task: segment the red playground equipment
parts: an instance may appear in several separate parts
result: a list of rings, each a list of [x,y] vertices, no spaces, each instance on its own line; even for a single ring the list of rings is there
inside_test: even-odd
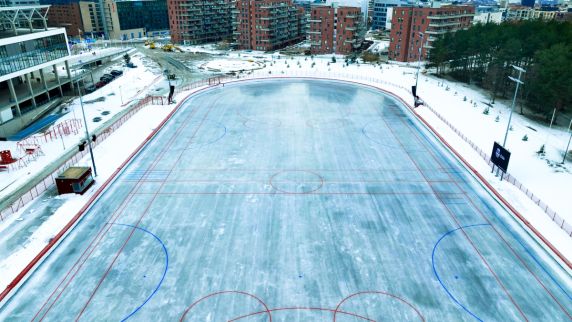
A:
[[[13,158],[10,150],[2,150],[4,151],[0,151],[0,171],[5,171],[9,170],[10,165],[11,165],[16,162],[18,160]]]

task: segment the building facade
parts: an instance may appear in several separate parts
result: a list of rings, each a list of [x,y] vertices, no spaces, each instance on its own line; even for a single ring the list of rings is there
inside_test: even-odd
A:
[[[68,47],[68,41],[65,29],[61,28],[48,28],[45,17],[48,5],[40,6],[16,7],[0,7],[0,23],[4,26],[10,26],[0,34],[0,138],[5,139],[23,129],[55,105],[52,104],[63,96],[66,89],[73,89],[68,61],[70,55]],[[27,17],[32,17],[31,24]]]
[[[386,23],[388,20],[388,8],[400,6],[404,6],[406,3],[406,1],[398,0],[372,0],[371,7],[372,5],[371,18],[371,29],[376,30],[382,29],[386,29]]]
[[[171,40],[176,43],[198,44],[223,40],[231,40],[233,35],[232,16],[231,12],[234,8],[234,3],[230,0],[167,0],[168,11]]]
[[[83,32],[84,36],[90,35],[93,38],[104,34],[105,31],[100,8],[100,3],[97,1],[80,1],[79,3],[80,13],[82,21],[83,27]]]
[[[446,33],[468,28],[471,26],[475,10],[474,6],[444,6],[439,8],[393,7],[392,23],[392,27],[390,35],[389,59],[404,62],[411,62],[419,60],[421,54],[421,59],[426,59],[427,55],[427,51],[431,48],[431,44],[437,37]]]
[[[294,5],[291,0],[238,0],[233,11],[233,33],[235,37],[235,43],[238,49],[247,49],[268,51],[280,49],[300,41],[304,38],[305,15],[303,8]]]
[[[364,37],[365,27],[361,13],[361,8],[357,7],[352,7],[338,6],[334,5],[313,5],[311,9],[308,32],[309,36],[312,54],[324,54],[333,53],[346,55],[351,53],[361,46]]]
[[[47,15],[48,27],[58,27],[65,28],[68,36],[73,37],[80,36],[84,29],[79,3],[79,1],[59,0],[41,0],[41,4],[51,5]]]
[[[117,17],[119,24],[121,30],[143,29],[147,32],[160,31],[164,31],[169,29],[168,13],[166,0],[141,0],[133,1],[130,0],[126,1],[116,1]]]

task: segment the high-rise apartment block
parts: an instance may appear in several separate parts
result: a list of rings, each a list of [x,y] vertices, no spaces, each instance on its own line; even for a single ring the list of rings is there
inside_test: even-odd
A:
[[[237,0],[235,9],[232,10],[235,41],[238,49],[245,49],[262,50],[266,51],[279,49],[302,40],[304,36],[304,28],[305,22],[304,9],[293,4],[291,0]]]
[[[444,6],[438,8],[426,7],[422,8],[412,7],[393,7],[392,26],[390,36],[389,55],[389,59],[404,62],[418,61],[420,53],[422,55],[421,59],[427,58],[427,50],[431,48],[431,44],[437,37],[446,33],[469,28],[476,10],[473,6]]]
[[[326,54],[330,53],[345,54],[349,54],[361,46],[363,39],[365,28],[361,13],[361,8],[357,7],[338,6],[334,5],[312,5],[309,22],[309,35],[312,54]]]
[[[234,7],[234,3],[229,0],[168,0],[168,10],[171,38],[173,42],[180,43],[199,44],[209,42],[213,42],[232,38],[232,20],[231,11]]]

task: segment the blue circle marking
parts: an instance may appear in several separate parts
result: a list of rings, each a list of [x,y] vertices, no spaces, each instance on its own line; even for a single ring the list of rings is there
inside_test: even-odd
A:
[[[142,308],[157,292],[161,286],[165,278],[168,269],[169,261],[168,251],[165,245],[161,239],[153,233],[143,228],[137,226],[126,224],[113,223],[112,225],[122,226],[137,229],[150,235],[158,241],[161,245],[163,249],[165,256],[165,267],[162,275],[160,280],[157,285],[153,291],[145,300],[142,304],[137,307],[130,313],[121,319],[122,322],[127,320],[130,318]],[[146,275],[143,276],[146,277]]]
[[[435,244],[432,251],[432,265],[433,271],[436,277],[443,288],[450,298],[464,310],[472,316],[477,320],[482,322],[483,320],[476,315],[472,312],[456,299],[445,285],[441,279],[436,269],[435,264],[435,254],[438,246],[442,240],[446,237],[459,230],[469,228],[487,226],[492,226],[489,224],[477,224],[473,225],[469,225],[460,227],[449,231],[442,235],[439,239]],[[455,276],[456,280],[459,276]]]

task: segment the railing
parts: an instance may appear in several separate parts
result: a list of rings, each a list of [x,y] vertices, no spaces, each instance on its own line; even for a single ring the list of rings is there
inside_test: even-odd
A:
[[[549,218],[565,231],[567,235],[572,237],[572,225],[559,215],[537,196],[513,176],[511,174],[507,173],[505,177],[506,181],[507,181],[523,192],[548,215]],[[426,104],[425,106],[463,140],[468,144],[487,162],[489,166],[493,166],[488,153],[483,150],[467,137],[465,135],[443,116],[430,106]]]
[[[331,73],[317,72],[313,73],[309,73],[302,71],[287,71],[287,74],[278,74],[277,78],[282,75],[285,77],[312,77],[327,78],[345,80],[352,80],[370,82],[376,85],[380,85],[392,87],[400,90],[405,94],[412,95],[409,88],[386,81],[378,77],[370,76],[366,76],[359,74]],[[572,225],[569,223],[554,210],[552,209],[536,195],[508,172],[505,177],[507,181],[523,192],[531,200],[555,223],[569,236],[572,237]],[[477,152],[491,167],[492,165],[488,154],[467,137],[450,122],[433,108],[425,103],[425,106]],[[264,71],[256,71],[250,74],[241,76],[241,78],[259,78],[276,77],[276,74],[269,75],[262,72]],[[227,82],[228,77],[219,78],[222,83]]]
[[[203,79],[175,89],[175,94],[177,94],[204,86],[215,86],[239,79],[250,79],[290,77],[311,77],[361,81],[394,88],[400,90],[405,95],[412,95],[409,88],[394,83],[388,82],[376,76],[365,76],[361,74],[313,72],[290,70],[285,74],[269,74],[265,71],[258,70],[237,76],[222,76]],[[78,162],[88,151],[83,151],[75,154],[56,170],[6,208],[0,211],[0,220],[4,220],[5,217],[16,212],[29,202],[52,186],[57,175],[66,168]],[[545,212],[549,218],[565,231],[567,235],[572,237],[572,226],[567,222],[537,196],[511,175],[507,173],[506,180],[519,189]],[[165,97],[147,96],[142,99],[127,113],[99,134],[96,144],[100,143],[142,108],[150,104],[161,105],[168,103]],[[477,152],[488,164],[492,166],[488,154],[467,137],[444,117],[429,105],[424,105]]]
[[[8,216],[17,212],[31,201],[49,189],[54,185],[55,181],[59,174],[69,167],[77,163],[89,151],[85,150],[83,151],[78,151],[69,158],[54,171],[45,177],[28,191],[23,194],[5,208],[0,211],[0,221],[4,221]],[[148,105],[163,105],[167,103],[167,99],[159,96],[147,96],[140,100],[126,113],[106,128],[97,133],[97,140],[93,144],[96,146],[103,141],[134,115],[144,107]]]

